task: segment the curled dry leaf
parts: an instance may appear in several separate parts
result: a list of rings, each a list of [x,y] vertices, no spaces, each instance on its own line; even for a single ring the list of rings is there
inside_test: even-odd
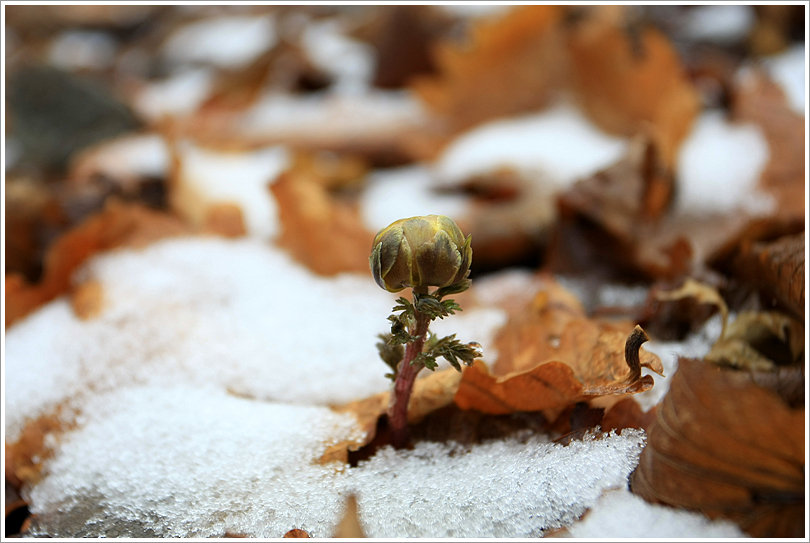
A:
[[[98,252],[122,246],[140,247],[159,239],[188,233],[189,229],[176,218],[164,213],[157,212],[136,204],[126,204],[110,199],[101,212],[91,217],[75,228],[62,235],[49,249],[46,255],[42,280],[36,284],[31,284],[18,274],[7,274],[5,282],[6,327],[43,304],[68,291],[71,285],[71,274],[88,258]]]
[[[513,317],[498,333],[494,341],[494,348],[500,353],[491,373],[481,361],[464,371],[454,402],[463,409],[473,409],[492,414],[560,408],[595,396],[616,395],[640,392],[653,386],[652,376],[640,377],[640,367],[632,367],[628,376],[628,365],[637,363],[662,375],[663,367],[658,357],[640,348],[643,331],[628,335],[626,329],[595,322],[584,317],[578,303],[572,307],[560,302],[562,288],[541,291],[530,305]],[[629,353],[630,363],[625,358],[625,352]]]
[[[791,409],[776,393],[756,385],[748,372],[732,370],[690,359],[681,359],[667,395],[658,409],[655,421],[648,430],[648,443],[641,455],[638,467],[632,477],[632,490],[647,500],[700,511],[713,518],[720,516],[737,521],[744,530],[754,537],[804,537],[805,487],[805,409]]]
[[[715,364],[760,371],[774,371],[779,366],[785,366],[802,363],[805,339],[804,325],[783,314],[774,312],[757,312],[747,311],[739,313],[736,319],[722,330],[721,336],[704,359]]]

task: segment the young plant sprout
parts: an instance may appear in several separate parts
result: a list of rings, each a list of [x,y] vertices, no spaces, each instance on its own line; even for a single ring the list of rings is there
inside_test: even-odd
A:
[[[412,302],[401,296],[390,317],[391,333],[379,335],[381,342],[377,344],[381,358],[393,371],[386,375],[395,382],[388,413],[393,446],[403,448],[408,444],[407,408],[413,386],[419,372],[424,368],[435,371],[437,357],[444,357],[456,370],[461,371],[461,363],[470,366],[475,358],[482,356],[480,345],[474,342],[465,344],[458,341],[454,334],[440,339],[428,331],[430,322],[462,310],[455,301],[443,297],[468,290],[472,282],[468,279],[472,257],[471,235],[465,239],[460,229],[452,219],[441,215],[429,215],[398,220],[380,231],[375,237],[369,262],[374,279],[380,287],[392,292],[398,292],[406,288],[412,288]],[[428,287],[438,287],[432,293]]]

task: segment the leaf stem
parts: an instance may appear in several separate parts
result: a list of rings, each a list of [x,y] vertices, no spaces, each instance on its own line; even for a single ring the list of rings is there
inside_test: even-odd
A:
[[[409,438],[407,415],[409,399],[417,376],[424,366],[421,362],[412,363],[422,351],[431,319],[427,314],[420,312],[414,307],[415,323],[413,329],[408,332],[417,338],[406,346],[405,354],[399,368],[388,410],[388,417],[391,433],[392,445],[398,449],[407,447]]]

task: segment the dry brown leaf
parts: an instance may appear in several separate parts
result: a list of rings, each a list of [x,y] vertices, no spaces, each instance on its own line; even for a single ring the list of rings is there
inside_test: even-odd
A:
[[[558,84],[563,39],[561,25],[566,9],[560,6],[518,6],[495,22],[482,24],[472,29],[470,43],[464,46],[440,43],[434,52],[440,75],[434,77],[417,79],[413,85],[414,90],[447,124],[447,132],[453,133],[470,127],[488,119],[540,108],[548,102],[550,90]]]
[[[804,220],[806,193],[806,158],[805,117],[789,108],[783,91],[761,71],[752,68],[742,78],[732,97],[732,112],[736,120],[752,122],[758,125],[764,133],[768,143],[770,158],[760,178],[760,186],[774,196],[778,205],[777,214],[784,219],[797,218]]]
[[[75,315],[83,320],[88,320],[98,316],[103,308],[104,292],[102,283],[94,280],[90,280],[83,283],[76,287],[71,296],[71,305]]]
[[[556,271],[579,272],[586,270],[605,274],[635,277],[644,279],[659,278],[673,279],[684,274],[691,266],[692,249],[687,236],[672,227],[671,220],[667,212],[671,203],[674,189],[672,169],[664,163],[657,146],[648,137],[638,136],[632,143],[625,157],[615,164],[588,178],[579,181],[559,197],[560,220],[553,236],[549,253],[549,266]]]
[[[692,123],[700,109],[699,97],[694,85],[690,82],[674,48],[662,33],[652,28],[635,29],[630,21],[617,21],[612,17],[592,16],[575,25],[566,45],[571,56],[570,64],[572,87],[584,109],[594,121],[607,131],[628,136],[644,133],[652,137],[656,143],[664,164],[670,169],[674,166],[679,145],[688,133]]]
[[[804,354],[805,334],[804,326],[799,322],[781,313],[744,311],[739,313],[734,321],[724,327],[720,337],[705,358],[706,362],[758,371],[774,371],[777,367],[801,363]]]
[[[357,539],[366,537],[359,520],[357,500],[354,495],[350,495],[346,500],[343,518],[336,528],[332,536],[334,538],[352,538]]]
[[[530,368],[500,376],[492,375],[483,363],[479,362],[465,370],[454,400],[461,409],[473,409],[487,413],[497,414],[558,408],[595,396],[629,394],[647,390],[655,384],[651,375],[628,380],[628,364],[625,360],[625,347],[628,340],[627,334],[617,330],[606,329],[588,319],[575,319],[568,323],[555,343],[559,341],[555,356],[535,355],[525,356],[525,353],[541,353],[547,350],[548,339],[538,332],[532,337],[523,331],[523,346],[507,340],[513,333],[508,323],[501,331],[495,341],[495,345],[512,343],[513,349],[510,353],[499,350],[499,357],[513,357],[523,360],[519,364]],[[640,365],[662,374],[663,368],[659,358],[640,349]],[[631,369],[631,377],[638,374]]]
[[[173,216],[151,210],[136,204],[125,204],[115,200],[109,200],[102,211],[61,236],[48,250],[44,263],[45,270],[41,282],[32,285],[18,274],[7,275],[5,279],[6,328],[36,308],[69,290],[72,273],[88,258],[96,253],[121,246],[140,247],[159,239],[188,233],[189,229]]]
[[[338,162],[328,165],[314,157],[299,156],[295,165],[270,187],[279,205],[279,216],[282,228],[278,243],[290,251],[295,258],[317,273],[327,275],[350,271],[367,273],[370,250],[374,235],[364,227],[356,204],[331,194],[327,187],[336,184],[345,184],[361,175],[363,167],[354,161]]]
[[[241,207],[235,204],[225,203],[218,203],[211,206],[207,209],[202,229],[202,233],[208,233],[230,238],[244,237],[247,232]]]
[[[348,462],[348,451],[355,451],[370,443],[375,437],[379,418],[386,413],[390,402],[390,392],[386,391],[362,400],[358,400],[332,408],[337,412],[350,414],[355,417],[363,433],[361,439],[342,442],[329,447],[319,459],[319,463],[324,464],[334,461]],[[437,371],[416,380],[408,405],[408,424],[415,424],[421,421],[429,414],[453,403],[453,399],[463,375],[453,368]]]
[[[805,233],[782,237],[773,241],[743,243],[738,255],[734,258],[733,267],[736,274],[754,286],[762,295],[769,305],[777,303],[803,321],[805,313]]]
[[[754,384],[750,373],[717,367],[697,360],[681,359],[667,395],[657,410],[656,420],[648,430],[648,443],[640,458],[639,466],[632,476],[632,490],[649,501],[665,503],[673,506],[699,510],[711,517],[724,516],[739,523],[753,537],[804,537],[805,409],[790,409],[775,393]]]
[[[282,537],[285,538],[310,538],[310,535],[306,531],[299,529],[292,529],[285,533]]]
[[[716,306],[722,315],[722,321],[723,331],[726,327],[728,322],[728,308],[725,301],[716,289],[708,285],[699,282],[691,278],[687,278],[683,285],[675,290],[665,291],[659,291],[655,293],[655,299],[662,301],[667,301],[680,300],[686,298],[693,298],[697,303],[704,304],[708,304]]]

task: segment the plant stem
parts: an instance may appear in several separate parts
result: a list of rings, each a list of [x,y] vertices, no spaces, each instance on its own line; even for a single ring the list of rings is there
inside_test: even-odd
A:
[[[403,359],[400,365],[388,411],[388,418],[390,427],[392,443],[395,448],[399,449],[407,447],[409,438],[407,415],[409,401],[415,380],[418,374],[425,365],[421,363],[410,364],[422,351],[430,322],[430,318],[414,308],[415,325],[413,330],[408,331],[412,335],[419,337],[407,345]]]

